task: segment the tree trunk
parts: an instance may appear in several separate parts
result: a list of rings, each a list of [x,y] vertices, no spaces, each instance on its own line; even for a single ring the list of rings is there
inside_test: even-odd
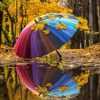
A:
[[[89,0],[89,23],[90,31],[93,31],[93,0]],[[90,36],[90,45],[94,44],[93,43],[93,39],[94,35],[92,33]]]
[[[17,15],[18,7],[18,1],[16,0],[16,5],[15,3],[16,7],[16,11],[15,20],[15,39],[16,39],[16,30],[17,26],[18,14]],[[16,40],[15,40],[15,41],[16,41]]]
[[[2,28],[2,23],[3,17],[3,13],[4,12],[0,11],[0,46],[2,41],[1,42],[1,38]]]
[[[72,49],[77,48],[77,40],[76,36],[77,32],[71,39],[71,47],[70,48]]]
[[[2,28],[2,31],[7,42],[7,45],[10,45],[11,43],[11,41],[10,41],[6,31],[5,32]]]
[[[85,46],[84,42],[85,38],[83,37],[85,37],[84,32],[82,32],[80,33],[81,37],[80,36],[81,41],[80,39],[81,44],[81,48],[84,48],[84,44]]]
[[[89,45],[89,34],[86,34],[86,47],[90,46]]]
[[[93,31],[98,32],[96,31],[100,31],[99,30],[98,17],[97,10],[97,0],[96,0],[94,1],[93,2]],[[99,34],[95,34],[93,40],[93,44],[94,44],[99,42]]]
[[[11,16],[8,10],[9,9],[5,9],[7,14],[9,17],[11,24],[11,28],[12,40],[12,44],[13,46],[15,42],[15,38],[14,29],[14,23],[13,25],[14,20]]]
[[[23,13],[23,2],[24,1],[20,0],[21,2],[21,16],[22,18],[20,26],[20,33],[22,31],[23,27],[23,22],[24,18]]]
[[[98,22],[98,26],[100,32],[100,0],[97,0],[97,10]]]
[[[97,95],[97,100],[99,100],[100,98],[100,73],[98,76],[98,84]]]
[[[90,78],[90,100],[93,100],[93,75],[91,75]]]
[[[81,38],[81,34],[79,30],[76,35],[77,43],[77,47],[79,50],[80,46]]]
[[[6,86],[5,74],[4,76],[5,72],[4,74],[4,68],[2,67],[0,67],[0,76],[3,78],[0,78],[0,100],[10,100],[8,93],[7,84]]]

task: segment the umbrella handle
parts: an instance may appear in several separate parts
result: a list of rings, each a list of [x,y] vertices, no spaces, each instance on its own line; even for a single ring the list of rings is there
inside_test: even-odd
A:
[[[59,57],[59,61],[63,60],[62,59],[62,55],[56,50],[56,54],[57,53]]]
[[[34,22],[35,20],[35,23],[39,23],[38,22],[35,18]]]

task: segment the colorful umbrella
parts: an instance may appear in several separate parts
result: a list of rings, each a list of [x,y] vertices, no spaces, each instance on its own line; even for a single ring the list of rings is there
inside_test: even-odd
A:
[[[55,67],[51,67],[51,66],[47,64],[39,63],[34,62],[34,63],[27,65],[17,65],[16,68],[17,73],[19,76],[19,77],[24,84],[29,90],[38,95],[42,94],[48,96],[55,96],[53,95],[62,96],[67,96],[76,94],[80,93],[80,91],[77,87],[78,85],[71,76],[67,74],[67,73],[60,70]]]
[[[33,21],[23,29],[17,41],[16,42],[15,47],[15,51],[17,55],[24,58],[28,58],[39,57],[43,55],[47,54],[55,50],[56,50],[66,43],[74,34],[77,30],[78,29],[74,26],[78,24],[78,21],[74,15],[68,14],[52,13],[50,14],[48,14],[40,17]]]

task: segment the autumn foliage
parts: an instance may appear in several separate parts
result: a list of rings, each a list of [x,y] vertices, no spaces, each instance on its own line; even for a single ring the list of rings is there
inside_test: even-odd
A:
[[[66,14],[71,13],[69,14],[73,13],[73,10],[68,8],[68,7],[59,6],[56,0],[47,0],[44,2],[40,0],[3,0],[3,2],[0,2],[0,9],[1,11],[2,9],[4,18],[3,23],[3,29],[5,30],[5,34],[6,35],[2,35],[2,41],[4,42],[9,42],[11,39],[11,41],[18,37],[21,31],[28,23],[42,15],[50,13],[62,13]],[[79,24],[74,26],[77,27],[82,31],[86,31],[89,30],[88,25],[87,20],[81,17],[77,17],[78,21],[79,19]],[[5,21],[6,17],[8,17],[8,21]],[[6,41],[5,36],[6,36],[7,39],[8,37],[8,41]],[[48,34],[48,30],[44,33]],[[61,27],[62,27],[62,25],[60,25]],[[63,26],[63,27],[67,27],[65,26]]]

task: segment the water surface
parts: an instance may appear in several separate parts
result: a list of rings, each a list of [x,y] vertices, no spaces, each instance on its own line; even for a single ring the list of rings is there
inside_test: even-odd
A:
[[[16,63],[16,65],[10,65],[12,64],[1,66],[0,67],[0,100],[42,100],[64,100],[99,100],[100,98],[100,73],[99,68],[94,68],[93,66],[89,66],[73,68],[66,68],[65,70],[61,70],[60,66],[63,67],[63,63],[59,65],[59,63],[53,65],[53,64],[50,65],[46,63],[40,62],[32,62],[29,64],[25,63]],[[73,91],[70,91],[69,95],[64,96],[60,96],[54,95],[50,97],[45,93],[41,92],[41,94],[39,89],[36,88],[39,86],[44,87],[42,86],[46,87],[47,83],[52,83],[53,86],[58,80],[59,82],[60,78],[65,74],[70,76],[70,79],[74,80],[77,84],[76,89],[80,90],[79,91],[79,94],[78,92],[71,94],[74,90],[74,88],[73,87]],[[25,84],[21,76],[21,75],[25,77],[24,78],[28,77],[26,81],[27,81],[26,83],[30,81],[31,85],[25,85]],[[37,96],[32,90],[34,87],[31,86],[34,84],[36,89],[39,93]],[[67,91],[67,89],[66,87],[61,87],[61,86],[57,89],[60,90],[62,92]],[[72,85],[71,84],[68,88],[68,90],[70,86],[74,86]],[[23,70],[23,72],[21,68],[25,69]],[[53,76],[54,74],[56,76]],[[51,77],[52,75],[52,78],[49,77]],[[75,79],[76,76],[76,81]],[[19,73],[18,71],[19,69]],[[29,88],[31,87],[31,89]]]

